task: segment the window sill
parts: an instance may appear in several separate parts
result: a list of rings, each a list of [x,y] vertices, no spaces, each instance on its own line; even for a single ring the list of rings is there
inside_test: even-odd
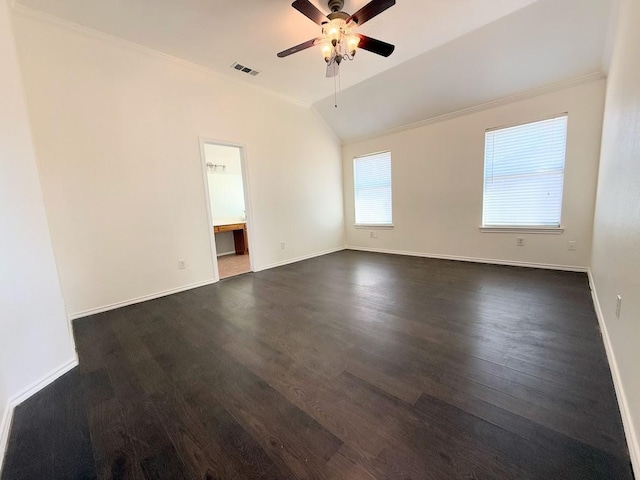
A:
[[[516,233],[539,234],[544,234],[559,235],[564,232],[564,228],[560,227],[479,227],[479,230],[483,233]]]
[[[371,230],[372,229],[389,230],[394,228],[393,224],[389,225],[371,224],[354,224],[355,229],[367,229]]]

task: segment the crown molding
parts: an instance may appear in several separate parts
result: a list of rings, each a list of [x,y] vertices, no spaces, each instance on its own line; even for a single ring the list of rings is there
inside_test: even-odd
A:
[[[36,9],[19,4],[17,0],[9,0],[10,6],[15,13],[33,18],[95,38],[131,50],[178,64],[188,68],[194,69],[231,83],[249,88],[290,104],[307,109],[311,109],[311,104],[300,101],[292,97],[278,93],[268,89],[231,76],[210,68],[142,45],[137,43],[114,36],[76,23]]]
[[[604,73],[598,71],[584,75],[533,89],[474,106],[400,126],[347,140],[343,140],[342,145],[346,146],[377,138],[442,122],[475,113],[491,109],[554,92],[592,82],[602,80],[606,78]]]

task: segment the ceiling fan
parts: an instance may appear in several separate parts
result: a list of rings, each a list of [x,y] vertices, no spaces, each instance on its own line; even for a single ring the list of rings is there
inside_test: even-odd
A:
[[[373,0],[352,15],[343,12],[344,0],[328,0],[328,6],[331,11],[327,16],[307,0],[295,0],[291,6],[322,27],[322,36],[313,39],[285,50],[277,54],[280,59],[319,44],[327,66],[327,77],[337,76],[340,63],[344,60],[353,60],[357,47],[382,56],[387,57],[393,53],[395,46],[391,44],[357,33],[357,28],[363,24],[396,4],[396,0]]]

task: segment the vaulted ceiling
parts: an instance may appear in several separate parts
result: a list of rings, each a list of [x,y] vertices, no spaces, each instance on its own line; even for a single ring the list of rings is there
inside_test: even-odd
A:
[[[546,85],[602,70],[602,62],[612,0],[404,0],[398,0],[396,5],[362,26],[359,32],[397,45],[392,56],[385,58],[363,51],[358,52],[354,61],[343,65],[339,80],[338,109],[334,105],[334,80],[325,78],[326,67],[317,46],[280,60],[275,53],[317,36],[320,27],[292,8],[289,0],[136,0],[16,0],[18,5],[37,10],[184,59],[273,92],[316,109],[341,139],[348,140],[470,107]],[[256,78],[231,69],[235,61],[261,72]],[[344,10],[351,14],[366,4],[368,0],[346,0]],[[322,12],[329,12],[326,3],[311,0]]]

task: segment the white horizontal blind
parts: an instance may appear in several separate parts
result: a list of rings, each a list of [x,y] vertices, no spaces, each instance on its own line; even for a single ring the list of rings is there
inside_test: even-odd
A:
[[[389,151],[356,158],[354,160],[354,186],[355,208],[355,225],[392,225],[392,196],[391,173],[391,155]]]
[[[483,226],[560,227],[567,130],[567,114],[550,119],[512,127],[487,131],[485,137],[485,158],[483,212]]]

